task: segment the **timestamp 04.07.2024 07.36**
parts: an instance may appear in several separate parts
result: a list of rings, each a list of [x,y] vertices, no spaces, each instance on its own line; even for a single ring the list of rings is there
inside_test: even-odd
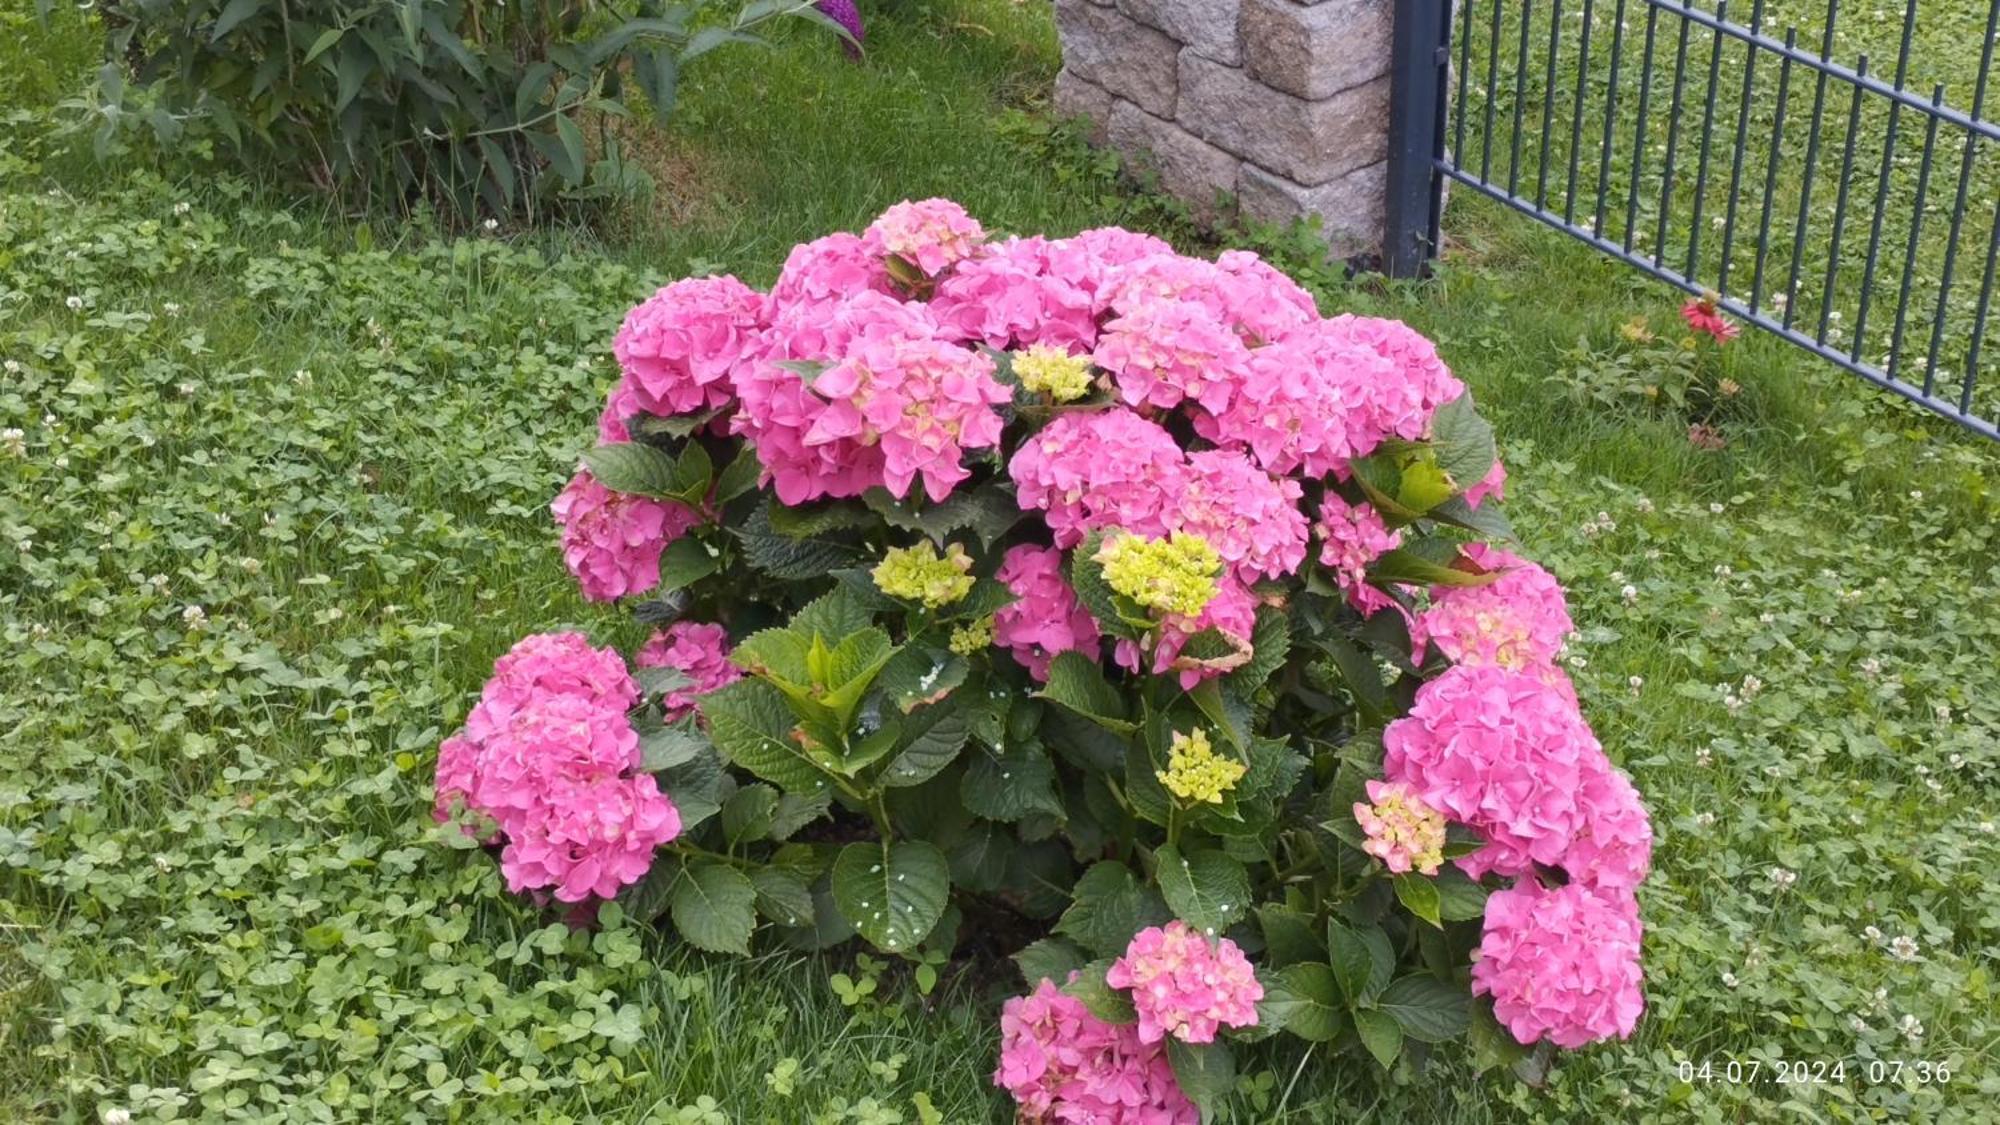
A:
[[[1675,1065],[1678,1080],[1692,1084],[1757,1084],[1796,1085],[1865,1083],[1870,1085],[1889,1084],[1939,1085],[1951,1082],[1953,1070],[1950,1060],[1854,1059],[1839,1058],[1790,1060],[1738,1059],[1681,1060]]]

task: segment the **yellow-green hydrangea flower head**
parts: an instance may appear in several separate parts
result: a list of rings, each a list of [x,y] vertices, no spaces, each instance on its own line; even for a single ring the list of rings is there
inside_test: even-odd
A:
[[[1197,727],[1188,733],[1174,732],[1170,746],[1168,769],[1155,772],[1159,780],[1174,796],[1187,803],[1219,803],[1246,773],[1246,766],[1240,761],[1216,753],[1205,730]]]
[[[992,645],[995,637],[995,622],[992,614],[953,629],[948,646],[953,653],[963,656],[969,656]]]
[[[1127,533],[1116,534],[1101,545],[1096,558],[1103,568],[1105,580],[1113,589],[1145,607],[1166,614],[1192,618],[1198,615],[1216,595],[1223,562],[1214,547],[1202,536],[1175,531],[1163,539],[1150,540]]]
[[[950,544],[942,558],[928,540],[911,547],[890,549],[871,573],[875,583],[882,592],[891,596],[918,602],[927,608],[936,609],[957,602],[969,593],[976,581],[970,573],[973,561],[959,544]]]
[[[1069,402],[1088,394],[1091,385],[1090,362],[1087,357],[1075,356],[1060,348],[1037,344],[1015,354],[1012,368],[1026,390],[1047,395],[1056,402]]]

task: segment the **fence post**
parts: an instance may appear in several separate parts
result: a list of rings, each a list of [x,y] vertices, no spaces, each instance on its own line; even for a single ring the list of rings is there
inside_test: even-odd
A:
[[[1437,247],[1442,200],[1442,181],[1435,164],[1443,154],[1450,49],[1448,39],[1452,0],[1402,0],[1397,4],[1392,39],[1390,114],[1383,250],[1384,268],[1390,277],[1419,277]]]

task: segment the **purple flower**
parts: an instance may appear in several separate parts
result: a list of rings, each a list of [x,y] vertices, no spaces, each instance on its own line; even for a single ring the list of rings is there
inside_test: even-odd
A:
[[[853,38],[843,44],[850,57],[859,59],[862,53],[860,45],[865,37],[862,20],[854,0],[815,0],[815,8],[842,28]]]

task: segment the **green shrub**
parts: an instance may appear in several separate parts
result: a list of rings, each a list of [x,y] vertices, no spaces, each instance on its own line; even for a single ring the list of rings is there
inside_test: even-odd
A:
[[[680,67],[724,43],[757,41],[752,29],[780,18],[806,18],[848,35],[805,0],[749,0],[724,20],[704,19],[707,0],[641,0],[632,8],[602,0],[530,0],[496,5],[467,0],[101,0],[105,58],[89,96],[74,103],[95,120],[98,155],[107,155],[126,125],[146,126],[166,146],[200,132],[219,136],[240,153],[259,152],[350,204],[404,209],[427,202],[460,221],[481,214],[532,217],[556,202],[648,193],[651,179],[622,157],[608,121],[632,114],[634,85],[658,121],[672,113]]]

